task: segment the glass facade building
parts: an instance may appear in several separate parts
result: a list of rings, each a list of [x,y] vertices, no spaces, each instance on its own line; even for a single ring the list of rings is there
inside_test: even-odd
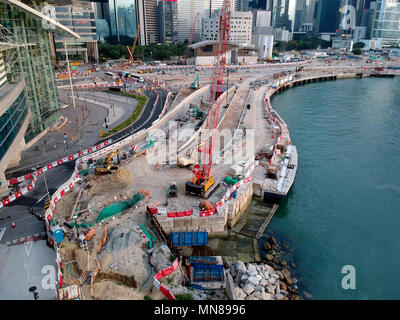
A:
[[[97,39],[102,42],[115,43],[128,45],[132,44],[137,32],[136,4],[135,0],[110,0],[108,1],[96,3],[96,15]]]
[[[160,35],[159,33],[160,42],[164,44],[169,44],[173,43],[177,41],[179,21],[178,20],[178,10],[176,2],[170,2],[160,1],[158,6],[159,22],[159,29]]]
[[[65,40],[68,46],[68,54],[70,60],[82,60],[86,63],[91,62],[97,62],[98,58],[97,37],[94,7],[92,3],[85,1],[74,1],[71,5],[65,6],[55,6],[55,13],[58,21],[65,26],[80,35],[79,41],[72,37],[67,37],[64,39],[64,36],[58,34],[54,36],[57,59],[57,61],[64,61],[66,52],[64,44],[64,40]]]
[[[10,146],[13,142],[21,127],[23,123],[26,118],[28,111],[27,103],[24,91],[22,91],[17,98],[12,104],[0,117],[0,161],[8,150]]]
[[[31,117],[29,125],[25,135],[25,141],[27,142],[31,140],[56,121],[61,115],[58,102],[58,95],[54,71],[52,63],[52,57],[50,41],[50,34],[48,29],[43,28],[41,19],[38,19],[21,10],[15,6],[4,3],[0,3],[0,23],[11,32],[9,36],[14,42],[29,44],[24,50],[19,50],[18,60],[13,66],[8,75],[8,79],[21,75],[25,81],[26,101],[31,113]],[[2,52],[6,55],[9,52]]]
[[[400,45],[400,0],[378,0],[376,3],[376,8],[374,20],[372,28],[371,38],[375,38],[382,39],[382,45],[385,46]]]

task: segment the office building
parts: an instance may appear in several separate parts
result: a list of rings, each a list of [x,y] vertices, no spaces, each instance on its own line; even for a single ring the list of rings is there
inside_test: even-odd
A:
[[[56,19],[62,24],[80,35],[81,39],[77,40],[72,37],[63,37],[57,34],[54,38],[56,55],[57,62],[65,62],[66,58],[65,56],[67,51],[70,60],[73,61],[77,60],[82,61],[85,63],[92,62],[98,62],[99,57],[98,52],[96,27],[95,12],[95,4],[87,1],[77,1],[73,0],[67,5],[59,5],[55,6]],[[67,50],[64,45],[64,40],[68,46]]]
[[[209,17],[209,1],[205,0],[181,0],[177,2],[178,8],[178,41],[181,42],[190,41],[191,33],[193,27],[194,31],[194,35],[193,42],[197,42],[201,40],[202,26],[202,19],[208,17]]]
[[[371,33],[371,39],[381,39],[382,47],[398,46],[400,43],[400,0],[378,0],[376,2],[375,13]]]
[[[137,30],[136,1],[134,0],[106,0],[104,1],[96,1],[95,6],[96,21],[97,37],[98,41],[115,44],[132,45],[133,41],[136,36]]]
[[[138,40],[138,45],[147,45],[159,42],[159,36],[158,9],[157,0],[136,0],[136,20],[138,25],[140,25],[140,30]]]
[[[336,34],[338,27],[340,11],[340,0],[318,0],[318,6],[316,10],[315,31],[319,33]]]
[[[248,5],[249,7],[249,8],[266,10],[271,9],[268,7],[270,6],[266,4],[272,0],[250,0]]]
[[[0,25],[2,26],[0,52],[0,168],[0,191],[3,195],[7,191],[4,173],[6,168],[17,164],[20,159],[19,155],[21,150],[30,145],[44,133],[61,115],[58,102],[58,95],[52,60],[51,39],[54,33],[63,33],[67,37],[73,36],[79,40],[79,35],[41,12],[18,1],[11,1],[3,0],[0,4]],[[36,2],[40,7],[43,3]]]
[[[250,8],[249,4],[251,0],[238,0],[237,3],[237,11],[245,11],[245,12],[250,10]]]
[[[179,19],[178,36],[179,42],[191,41],[190,40],[192,30],[194,30],[193,35],[193,42],[199,42],[202,38],[202,18],[209,18],[215,14],[219,15],[219,10],[221,10],[224,0],[180,0],[177,2],[178,6],[178,21]],[[238,4],[237,0],[231,0],[231,13],[237,11]]]
[[[254,10],[253,13],[253,22],[255,27],[270,27],[271,25],[271,11],[263,10]]]
[[[159,39],[162,44],[169,44],[177,42],[178,38],[178,23],[179,25],[178,16],[178,10],[176,2],[168,1],[159,1],[158,8],[159,32]]]
[[[231,15],[229,37],[229,41],[234,44],[243,45],[250,45],[251,43],[252,32],[253,16],[252,12],[232,12]],[[211,18],[203,18],[202,23],[202,36],[203,40],[217,40],[218,35],[219,19],[219,14],[214,13]]]

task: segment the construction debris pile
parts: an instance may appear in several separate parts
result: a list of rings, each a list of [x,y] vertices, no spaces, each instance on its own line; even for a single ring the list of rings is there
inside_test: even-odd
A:
[[[148,276],[146,268],[146,244],[148,239],[144,236],[139,225],[132,221],[126,221],[125,225],[119,224],[110,230],[108,232],[108,240],[98,257],[100,262],[102,272],[112,272],[132,277],[136,280],[138,287],[142,285]]]

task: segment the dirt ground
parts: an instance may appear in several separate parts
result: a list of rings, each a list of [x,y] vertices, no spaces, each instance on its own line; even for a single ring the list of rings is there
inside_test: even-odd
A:
[[[116,172],[112,174],[100,175],[93,175],[89,178],[88,182],[93,186],[88,193],[88,197],[102,196],[106,194],[108,195],[111,193],[116,193],[129,186],[132,180],[131,172],[125,169],[120,168]]]
[[[94,283],[93,288],[94,300],[144,300],[144,294],[140,290],[117,284],[113,281],[109,280],[104,280]],[[86,300],[91,300],[91,289],[90,285],[86,285],[81,288],[84,296]]]
[[[55,207],[55,218],[65,218],[68,220],[71,215],[72,209],[78,196],[79,192],[78,190],[74,189],[70,192],[69,192],[63,197],[59,199]]]

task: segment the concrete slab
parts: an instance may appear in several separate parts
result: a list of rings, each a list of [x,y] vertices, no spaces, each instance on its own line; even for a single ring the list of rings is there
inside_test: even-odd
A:
[[[56,299],[56,290],[43,288],[42,283],[43,277],[50,275],[49,271],[42,273],[43,267],[48,266],[54,268],[54,276],[57,277],[56,268],[56,255],[55,251],[47,246],[45,241],[36,241],[14,246],[8,246],[0,243],[0,300],[33,300],[33,295],[28,289],[33,286],[36,286],[39,293],[39,300],[52,300]]]

